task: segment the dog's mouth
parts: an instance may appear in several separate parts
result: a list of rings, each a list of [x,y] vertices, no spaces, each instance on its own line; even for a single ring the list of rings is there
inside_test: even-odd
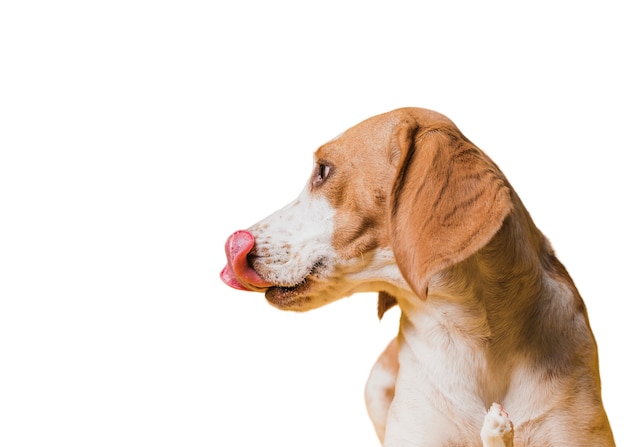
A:
[[[235,233],[227,240],[226,247],[227,264],[220,274],[222,280],[231,287],[241,290],[264,292],[267,300],[273,305],[280,308],[294,308],[310,300],[307,293],[325,264],[323,259],[317,260],[299,282],[294,285],[283,285],[266,281],[253,266],[260,259],[253,253],[254,239],[251,233],[244,230]]]
[[[303,279],[296,286],[288,286],[274,285],[266,290],[265,295],[268,302],[277,307],[282,308],[296,308],[312,300],[309,293],[319,274],[325,267],[324,259],[320,259],[315,262]]]
[[[295,286],[272,285],[268,286],[256,286],[247,282],[241,281],[227,265],[222,272],[221,278],[227,285],[240,290],[261,292],[265,292],[265,296],[268,302],[276,307],[285,309],[288,308],[293,308],[305,303],[310,300],[307,293],[311,287],[315,276],[313,273],[309,274]]]

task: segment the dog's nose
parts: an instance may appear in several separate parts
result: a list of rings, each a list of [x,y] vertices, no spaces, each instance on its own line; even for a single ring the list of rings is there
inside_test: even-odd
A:
[[[255,240],[253,235],[249,232],[245,230],[240,230],[232,234],[227,240],[225,247],[227,263],[220,275],[222,280],[228,285],[234,288],[242,290],[261,291],[269,288],[272,284],[261,278],[255,270],[250,265],[247,257],[255,245]]]

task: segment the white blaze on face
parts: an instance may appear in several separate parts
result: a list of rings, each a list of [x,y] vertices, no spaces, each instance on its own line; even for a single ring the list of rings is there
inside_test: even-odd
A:
[[[255,254],[252,266],[266,279],[278,285],[289,287],[300,284],[306,276],[315,271],[318,272],[328,265],[334,263],[336,255],[332,246],[335,211],[322,195],[311,195],[308,184],[297,199],[251,227],[249,231],[255,236]]]

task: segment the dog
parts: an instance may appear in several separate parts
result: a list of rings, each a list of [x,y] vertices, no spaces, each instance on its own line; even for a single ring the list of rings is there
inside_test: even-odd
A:
[[[356,293],[378,292],[378,317],[397,304],[401,310],[399,332],[374,365],[365,388],[367,408],[380,441],[385,447],[458,446],[510,447],[583,446],[603,447],[616,445],[602,401],[597,349],[583,301],[570,276],[497,165],[482,151],[469,141],[449,118],[428,109],[402,108],[369,118],[317,149],[313,172],[301,194],[294,201],[248,229],[235,232],[226,241],[227,264],[220,274],[223,281],[234,289],[263,292],[268,302],[282,310],[307,311]]]

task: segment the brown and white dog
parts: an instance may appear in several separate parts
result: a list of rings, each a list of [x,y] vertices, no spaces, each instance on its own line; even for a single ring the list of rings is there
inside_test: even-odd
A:
[[[269,303],[283,310],[308,311],[357,292],[379,292],[379,316],[396,303],[402,309],[399,333],[374,366],[366,387],[366,405],[383,446],[537,446],[614,446],[613,435],[602,404],[597,350],[584,304],[573,282],[499,168],[446,117],[426,109],[404,108],[367,119],[316,150],[314,173],[296,200],[248,229],[231,234],[226,246],[228,264],[220,275],[227,284],[238,289],[264,292]]]

